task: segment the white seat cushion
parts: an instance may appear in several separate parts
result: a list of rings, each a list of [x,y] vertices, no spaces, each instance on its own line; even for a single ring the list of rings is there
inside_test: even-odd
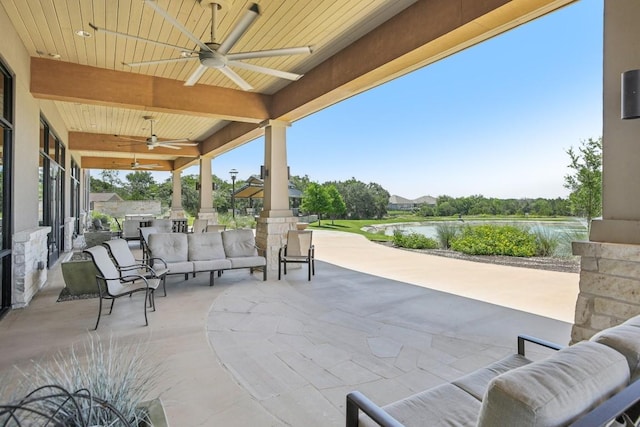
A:
[[[480,409],[481,402],[458,387],[451,384],[444,384],[382,407],[387,413],[407,427],[423,427],[454,426],[458,427],[469,426],[475,426],[477,415]],[[359,426],[377,427],[379,426],[363,413],[359,419]]]
[[[168,274],[173,274],[194,273],[194,266],[193,262],[189,261],[183,261],[177,262],[167,263],[170,273]]]
[[[640,327],[625,323],[621,325],[604,330],[593,336],[590,340],[591,341],[606,345],[623,354],[627,359],[631,374],[631,380],[633,381],[640,377]]]
[[[192,261],[203,261],[217,259],[225,259],[225,253],[223,245],[222,236],[220,233],[194,233],[188,235],[188,259]]]
[[[629,381],[629,369],[626,358],[616,351],[602,344],[585,341],[563,349],[540,361],[506,372],[492,380],[483,399],[478,425],[483,427],[506,426],[542,426],[546,427],[563,426],[572,422],[626,386]]]
[[[255,244],[255,238],[252,230],[246,229],[237,229],[235,230],[222,231],[222,236],[223,244],[226,257],[231,258],[238,257],[259,256]]]
[[[188,246],[187,235],[183,233],[155,233],[149,235],[148,245],[151,252],[151,256],[162,258],[165,262],[170,263],[188,261]],[[170,268],[172,273],[177,273],[174,269]]]
[[[197,272],[217,270],[223,270],[232,268],[232,263],[227,259],[215,259],[217,260],[199,261],[192,261],[194,267],[194,271]]]
[[[266,266],[266,260],[264,257],[256,256],[245,256],[247,257],[228,258],[231,263],[232,267],[230,267],[236,269],[241,268],[246,268],[262,266]]]
[[[452,383],[470,394],[481,401],[491,380],[499,375],[532,362],[526,358],[518,354],[513,354],[502,359],[487,366],[477,370],[454,381]]]

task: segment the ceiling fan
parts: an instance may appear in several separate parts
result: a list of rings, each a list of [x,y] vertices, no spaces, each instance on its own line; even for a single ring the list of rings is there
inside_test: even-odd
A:
[[[150,128],[151,136],[143,140],[139,140],[131,138],[119,137],[124,140],[132,141],[132,143],[145,143],[150,151],[157,147],[161,147],[175,149],[177,150],[184,146],[197,146],[198,142],[194,142],[188,139],[184,139],[166,140],[160,141],[157,136],[153,131],[153,124],[156,120],[151,116],[143,116],[143,119],[150,122]],[[131,144],[122,144],[119,146],[129,145]]]
[[[305,54],[309,54],[313,51],[310,46],[285,48],[247,52],[233,53],[228,53],[244,34],[259,15],[261,11],[256,3],[252,4],[223,41],[219,43],[216,38],[217,12],[222,6],[215,0],[197,0],[204,7],[208,5],[211,11],[211,21],[210,42],[204,42],[200,40],[178,21],[158,5],[155,0],[143,0],[146,4],[170,23],[197,45],[198,50],[182,47],[147,39],[124,33],[100,28],[90,23],[89,24],[96,32],[101,31],[111,34],[175,49],[181,52],[181,58],[164,59],[141,62],[122,63],[131,67],[193,60],[198,58],[200,63],[198,67],[185,82],[185,86],[191,86],[195,85],[208,68],[217,69],[238,86],[246,91],[253,89],[250,84],[229,67],[234,67],[290,80],[299,80],[304,75],[287,72],[240,61],[248,59]]]
[[[156,164],[142,164],[138,162],[136,156],[134,155],[133,161],[130,163],[115,163],[115,165],[120,166],[127,166],[134,170],[139,169],[153,169],[161,167],[160,165]]]

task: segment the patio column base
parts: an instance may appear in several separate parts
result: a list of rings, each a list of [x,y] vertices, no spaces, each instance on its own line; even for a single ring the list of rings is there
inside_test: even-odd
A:
[[[171,208],[170,215],[170,219],[181,219],[186,218],[185,212],[183,208],[179,207],[181,208]]]
[[[640,314],[640,293],[636,290],[640,289],[640,279],[637,274],[640,269],[640,245],[597,242],[573,242],[573,254],[581,256],[581,266],[579,286],[579,293],[576,304],[575,319],[571,334],[572,344],[589,338],[599,331],[619,324],[631,317]]]
[[[290,216],[286,217],[261,217],[257,218],[256,231],[256,243],[259,248],[264,251],[264,255],[267,261],[267,271],[272,273],[277,272],[278,266],[278,253],[280,248],[286,239],[286,235],[289,230],[295,230],[299,218]],[[291,265],[288,269],[294,267],[294,264]]]
[[[208,220],[208,224],[218,224],[218,214],[215,208],[202,208],[198,211],[197,215],[197,219],[206,219]]]

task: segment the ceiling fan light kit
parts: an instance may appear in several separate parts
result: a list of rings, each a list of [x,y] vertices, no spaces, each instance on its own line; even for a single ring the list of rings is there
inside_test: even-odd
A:
[[[220,44],[217,40],[216,34],[217,24],[217,12],[222,9],[227,10],[231,8],[231,0],[197,0],[202,7],[209,8],[211,12],[211,21],[210,42],[202,42],[182,24],[157,4],[156,0],[144,0],[145,5],[150,7],[197,45],[200,50],[193,50],[183,46],[177,46],[124,33],[100,28],[93,24],[88,23],[96,32],[101,31],[105,33],[171,48],[180,51],[179,58],[162,59],[140,62],[131,62],[122,64],[132,67],[193,60],[198,59],[200,64],[185,82],[185,86],[192,86],[196,84],[208,69],[218,70],[239,87],[245,91],[252,90],[252,86],[231,68],[237,68],[294,81],[299,79],[304,75],[260,66],[241,61],[247,59],[254,59],[271,57],[309,54],[313,52],[310,46],[274,49],[249,52],[229,53],[230,51],[260,15],[260,7],[253,2]]]

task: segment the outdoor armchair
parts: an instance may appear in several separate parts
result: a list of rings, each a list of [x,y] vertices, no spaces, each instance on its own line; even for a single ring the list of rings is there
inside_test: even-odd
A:
[[[158,233],[158,229],[154,227],[140,227],[139,230],[140,242],[141,248],[143,252],[143,262],[147,263],[149,259],[150,255],[150,251],[148,245],[149,239],[149,235],[153,233]]]
[[[310,282],[312,274],[315,275],[314,245],[312,243],[312,230],[288,230],[286,244],[280,248],[278,258],[278,279],[281,280],[281,274],[282,266],[284,266],[284,274],[287,275],[287,263],[304,263],[308,264],[308,279]]]
[[[138,274],[132,274],[125,276],[121,276],[119,271],[109,255],[107,249],[103,246],[94,246],[83,251],[90,255],[99,273],[96,277],[96,281],[99,293],[99,310],[95,328],[96,331],[100,321],[102,310],[102,300],[105,299],[111,300],[111,304],[109,314],[111,314],[114,306],[115,299],[124,296],[130,296],[134,293],[139,292],[145,292],[144,305],[145,326],[148,326],[147,311],[147,300],[150,306],[155,312],[154,292],[160,284],[160,279],[156,278],[147,278]]]
[[[150,265],[151,259],[147,258],[143,260],[136,259],[129,246],[128,242],[123,239],[113,239],[103,243],[107,248],[112,258],[115,262],[122,278],[131,274],[140,274],[147,278],[156,278],[161,279],[163,287],[164,295],[166,297],[166,276],[169,270],[165,261],[160,258],[153,258],[154,264],[153,269]]]

